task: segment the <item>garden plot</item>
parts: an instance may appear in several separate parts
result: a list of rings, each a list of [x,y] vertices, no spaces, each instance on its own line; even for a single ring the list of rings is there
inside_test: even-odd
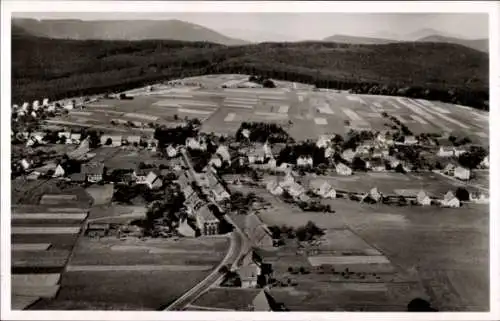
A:
[[[124,117],[138,119],[149,121],[156,121],[159,117],[146,114],[134,113],[126,113],[122,116]]]
[[[411,118],[415,121],[416,121],[422,125],[428,125],[428,122],[423,119],[420,117],[416,115],[410,115]]]
[[[342,110],[346,116],[348,116],[350,120],[356,124],[358,126],[369,126],[369,123],[367,122],[362,118],[354,111],[346,108],[342,108]]]
[[[371,250],[370,254],[371,253],[377,253],[380,255],[376,250],[351,231],[348,229],[329,229],[325,231],[325,234],[320,238],[320,242],[317,248],[321,251],[335,251],[350,252],[359,253],[364,251]]]
[[[23,234],[27,235],[34,234],[76,234],[80,232],[80,227],[22,227],[16,226],[11,228],[11,234]]]
[[[92,197],[94,201],[93,204],[96,205],[100,205],[107,204],[111,201],[113,194],[114,186],[111,184],[107,184],[103,185],[94,185],[86,189],[86,192]]]
[[[83,221],[87,217],[87,213],[14,213],[10,215],[12,220],[70,220]]]
[[[69,114],[71,116],[92,116],[93,114],[93,112],[77,111],[70,111]]]
[[[51,245],[50,243],[16,243],[11,245],[11,250],[14,251],[44,251],[49,249]]]
[[[236,117],[236,113],[228,113],[226,117],[224,119],[225,122],[230,122],[235,121]]]
[[[11,287],[36,286],[54,286],[58,284],[62,275],[55,273],[53,274],[11,274]]]
[[[327,125],[328,123],[326,119],[324,118],[314,118],[314,121],[316,125]]]
[[[67,272],[111,272],[115,271],[120,272],[130,272],[137,271],[141,272],[164,271],[174,272],[193,271],[207,271],[211,269],[213,265],[200,265],[198,266],[192,265],[129,265],[69,265],[66,269]]]

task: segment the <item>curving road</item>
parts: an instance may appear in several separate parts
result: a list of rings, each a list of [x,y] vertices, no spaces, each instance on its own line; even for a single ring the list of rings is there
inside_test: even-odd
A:
[[[197,298],[211,287],[220,283],[224,276],[218,270],[223,266],[228,265],[234,268],[238,263],[241,257],[247,253],[249,241],[241,230],[232,220],[229,216],[225,215],[225,219],[235,227],[231,235],[231,243],[228,252],[224,258],[220,263],[206,278],[196,285],[167,307],[164,311],[183,310],[188,305],[196,300]],[[191,163],[189,157],[186,153],[185,149],[181,149],[181,153],[184,161],[188,167],[190,175],[196,180],[198,180]],[[215,204],[215,201],[211,200],[211,202]]]

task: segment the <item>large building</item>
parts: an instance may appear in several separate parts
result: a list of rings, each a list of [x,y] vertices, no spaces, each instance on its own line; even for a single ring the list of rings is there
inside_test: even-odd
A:
[[[196,224],[202,235],[215,235],[219,233],[219,227],[220,221],[216,218],[207,205],[203,205],[196,213]]]

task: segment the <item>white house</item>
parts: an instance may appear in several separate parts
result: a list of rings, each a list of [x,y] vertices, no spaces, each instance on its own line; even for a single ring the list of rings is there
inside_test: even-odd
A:
[[[177,152],[176,148],[172,147],[174,146],[168,145],[170,146],[167,146],[166,150],[168,158],[169,157],[173,157],[177,156]]]
[[[210,165],[216,168],[218,168],[222,167],[222,162],[221,158],[220,158],[216,156],[214,156],[214,158],[213,156],[209,162]]]
[[[55,105],[50,105],[47,107],[47,111],[50,112],[54,112],[56,108],[55,109]]]
[[[20,162],[20,164],[23,169],[24,170],[25,170],[29,169],[31,164],[25,159],[21,159],[23,160],[20,160],[19,164]]]
[[[480,166],[482,168],[489,168],[489,156],[487,156],[481,161]]]
[[[416,136],[405,136],[404,139],[404,144],[407,145],[413,145],[418,143],[418,140],[414,137]]]
[[[431,200],[430,198],[425,191],[422,190],[421,189],[417,195],[416,199],[418,204],[421,205],[426,206],[431,204]]]
[[[325,149],[324,153],[324,157],[326,158],[330,158],[333,154],[334,156],[334,149],[329,146],[328,145]]]
[[[443,173],[447,175],[454,175],[455,166],[453,164],[449,163],[450,164],[447,164],[443,170]]]
[[[80,144],[81,140],[81,134],[79,133],[71,133],[70,138],[71,143],[76,144]]]
[[[339,163],[335,165],[336,171],[339,175],[343,175],[345,176],[352,175],[352,169],[345,165],[341,163]]]
[[[216,154],[220,156],[223,161],[225,161],[229,163],[231,162],[231,157],[227,147],[223,145],[221,145],[217,148],[216,153]]]
[[[437,156],[442,157],[452,157],[454,155],[454,151],[453,148],[448,147],[444,147],[442,145],[437,153]]]
[[[274,168],[272,169],[276,168],[276,160],[273,158],[271,158],[268,162],[268,164],[267,162],[269,168]]]
[[[40,144],[44,144],[45,143],[44,141],[45,133],[41,132],[35,132],[31,134],[31,139],[33,139],[36,143]]]
[[[26,112],[29,106],[29,103],[28,102],[24,102],[21,108],[21,110]]]
[[[261,149],[256,149],[258,150],[249,151],[248,158],[248,162],[251,164],[259,163],[263,163],[265,159],[265,154],[263,150]]]
[[[454,172],[453,176],[461,180],[469,180],[470,178],[470,170],[460,166],[459,166],[454,169]]]
[[[311,156],[302,156],[302,155],[297,158],[297,165],[302,167],[306,167],[308,166],[312,167],[313,165],[313,160]]]
[[[250,131],[247,129],[243,129],[241,132],[241,133],[244,137],[249,138],[250,134]]]
[[[194,237],[196,236],[196,232],[188,223],[187,219],[183,219],[185,220],[180,220],[179,225],[177,229],[177,232],[181,235],[185,237]]]
[[[32,111],[31,114],[32,117],[35,118],[37,117],[37,115],[35,111]]]
[[[351,149],[346,149],[342,154],[342,158],[348,162],[352,162],[352,161],[356,155],[356,153]]]
[[[143,183],[150,189],[156,189],[162,187],[163,183],[161,179],[154,171],[150,171],[147,175]]]
[[[369,195],[373,200],[377,202],[381,200],[382,194],[378,191],[379,190],[375,187],[370,190]]]
[[[454,153],[454,156],[457,157],[458,157],[463,154],[466,153],[466,150],[462,149],[455,148],[453,149]]]
[[[446,195],[444,196],[443,200],[440,201],[442,206],[445,207],[449,207],[456,208],[460,207],[460,201],[455,196],[453,192],[452,191],[448,191]]]
[[[49,99],[48,98],[44,98],[42,104],[44,107],[48,106],[49,102]]]
[[[71,110],[74,109],[74,105],[71,103],[67,104],[63,107],[63,108],[67,110]]]
[[[310,183],[310,187],[311,191],[317,195],[322,197],[326,197],[326,196],[332,187],[331,186],[329,183],[323,180],[312,180]]]
[[[305,193],[305,188],[301,185],[295,182],[293,182],[286,190],[292,197],[297,198],[302,194]]]
[[[262,148],[263,148],[263,150],[265,158],[272,158],[273,156],[273,155],[272,151],[267,142],[268,141],[266,141]]]
[[[325,148],[329,146],[330,144],[331,136],[329,135],[320,135],[317,142],[316,141],[316,146],[319,148]]]
[[[59,163],[55,169],[54,173],[52,177],[63,177],[65,175],[65,171],[61,165]]]
[[[251,264],[241,267],[238,271],[238,275],[240,276],[241,284],[241,288],[256,288],[257,286],[257,279],[260,273],[260,269],[258,265],[252,262]]]
[[[33,101],[33,106],[32,104],[33,110],[38,110],[40,106],[40,102],[38,100],[34,100],[36,101]]]
[[[280,195],[283,193],[283,189],[276,181],[272,180],[267,183],[266,188],[271,194],[276,195]]]
[[[141,140],[141,137],[137,135],[131,135],[129,136],[125,139],[128,143],[128,144],[132,145],[136,144],[139,145]]]
[[[65,143],[67,144],[71,144],[71,132],[58,132],[58,135],[59,139],[65,138]]]

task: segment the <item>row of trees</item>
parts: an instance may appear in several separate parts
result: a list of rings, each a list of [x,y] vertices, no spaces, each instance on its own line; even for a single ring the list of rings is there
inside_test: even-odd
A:
[[[325,157],[325,148],[320,148],[314,143],[310,141],[306,141],[295,145],[286,145],[279,153],[277,160],[278,165],[282,163],[296,164],[298,156],[312,156],[314,166],[321,164],[326,164],[329,162]]]
[[[324,234],[324,230],[320,228],[312,221],[308,221],[305,225],[295,228],[286,225],[278,226],[277,225],[269,226],[269,230],[270,230],[272,234],[272,238],[278,240],[284,238],[292,239],[296,239],[301,242],[307,241],[311,241],[320,237]]]
[[[293,140],[288,134],[280,125],[273,123],[251,122],[243,122],[237,131],[235,136],[237,141],[241,142],[248,141],[255,142],[259,142],[263,143],[267,141],[270,143],[280,143],[293,142]],[[249,134],[247,138],[243,133],[243,130],[247,130]]]

